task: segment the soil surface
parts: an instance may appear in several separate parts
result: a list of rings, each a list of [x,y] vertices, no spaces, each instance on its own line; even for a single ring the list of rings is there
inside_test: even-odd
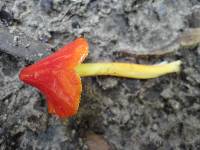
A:
[[[182,48],[167,55],[159,56],[147,56],[139,57],[133,54],[137,51],[150,51],[168,45],[182,32],[187,29],[200,27],[200,0],[194,0],[98,0],[0,0],[0,22],[10,33],[14,34],[16,40],[20,37],[14,33],[21,33],[41,43],[48,44],[54,50],[71,41],[77,37],[83,36],[88,39],[90,46],[90,53],[87,62],[117,61],[148,64],[159,63],[165,61],[171,61],[179,59],[183,62],[182,69],[180,74],[172,74],[149,80],[142,80],[108,77],[90,77],[82,79],[83,85],[83,90],[80,107],[77,115],[64,121],[47,113],[47,106],[43,96],[34,88],[19,81],[18,74],[21,68],[28,64],[33,63],[16,56],[0,52],[0,150],[22,149],[53,150],[65,150],[86,149],[93,150],[97,149],[106,150],[112,149],[125,150],[200,150],[200,47]]]

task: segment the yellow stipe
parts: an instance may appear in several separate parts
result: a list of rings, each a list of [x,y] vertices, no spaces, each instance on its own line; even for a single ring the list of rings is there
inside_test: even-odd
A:
[[[180,70],[181,61],[179,60],[167,64],[151,65],[130,64],[128,63],[88,63],[77,66],[76,70],[78,74],[82,77],[89,76],[108,75],[112,76],[123,77],[131,78],[144,79],[155,78],[166,74],[175,72],[179,72]]]

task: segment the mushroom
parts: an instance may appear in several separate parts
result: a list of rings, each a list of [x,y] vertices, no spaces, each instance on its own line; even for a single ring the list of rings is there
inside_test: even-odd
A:
[[[181,61],[175,61],[167,64],[151,65],[145,65],[125,63],[113,62],[115,63],[89,63],[81,64],[88,54],[88,44],[86,39],[82,38],[79,38],[74,41],[64,46],[54,53],[31,65],[22,69],[19,75],[20,80],[35,87],[41,91],[45,96],[47,101],[48,107],[48,112],[56,115],[62,118],[70,117],[76,114],[78,110],[82,88],[81,81],[80,77],[102,75],[108,75],[122,77],[142,79],[146,79],[158,77],[167,73],[180,72],[180,67]]]

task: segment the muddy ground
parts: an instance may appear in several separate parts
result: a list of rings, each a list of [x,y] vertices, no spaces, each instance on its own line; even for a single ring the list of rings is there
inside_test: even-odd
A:
[[[29,63],[23,59],[0,51],[0,149],[35,149],[39,150],[60,149],[66,150],[83,149],[92,149],[142,150],[200,150],[200,46],[186,48],[182,48],[167,55],[161,56],[147,56],[139,57],[133,54],[137,51],[150,51],[169,44],[183,31],[189,28],[193,28],[200,27],[200,0],[194,0],[100,0],[0,0],[1,16],[0,14],[1,22],[11,33],[19,32],[31,37],[33,40],[48,44],[54,50],[79,36],[84,35],[88,40],[90,44],[90,54],[86,61],[90,62],[113,61],[123,61],[137,63],[144,63],[149,64],[161,62],[165,60],[170,61],[179,59],[183,61],[182,69],[180,74],[171,74],[156,79],[144,80],[138,80],[108,77],[95,77],[83,78],[83,90],[79,112],[76,116],[66,120],[61,120],[54,116],[48,115],[45,101],[42,95],[35,89],[19,81],[18,74],[21,68]],[[2,15],[2,10],[8,14]]]

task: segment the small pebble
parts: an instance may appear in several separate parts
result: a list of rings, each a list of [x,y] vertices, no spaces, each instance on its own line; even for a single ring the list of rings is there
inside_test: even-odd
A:
[[[19,40],[19,36],[14,36],[14,42],[15,46],[18,46],[19,42],[18,44]]]
[[[74,139],[76,132],[75,130],[74,130],[71,131],[71,135]]]
[[[200,55],[200,45],[197,50],[198,55]]]
[[[174,110],[179,110],[180,108],[180,103],[174,100],[170,100],[169,102],[171,106]]]
[[[111,148],[111,147],[106,140],[107,139],[105,139],[100,135],[93,133],[91,133],[87,135],[86,138],[86,143],[88,147],[89,150],[110,150]]]
[[[114,78],[108,77],[107,78],[97,77],[97,82],[99,85],[99,87],[100,85],[102,89],[105,90],[111,89],[115,87],[116,85],[117,87],[118,81],[118,80]]]
[[[166,88],[168,89],[164,89],[161,93],[161,96],[166,99],[168,99],[172,97],[173,97],[174,93],[172,92],[171,88]]]
[[[155,124],[153,124],[152,129],[153,131],[157,131],[158,130],[158,126],[155,122]]]
[[[121,120],[123,124],[127,123],[130,119],[130,114],[127,112],[126,111],[123,115],[122,120]]]

